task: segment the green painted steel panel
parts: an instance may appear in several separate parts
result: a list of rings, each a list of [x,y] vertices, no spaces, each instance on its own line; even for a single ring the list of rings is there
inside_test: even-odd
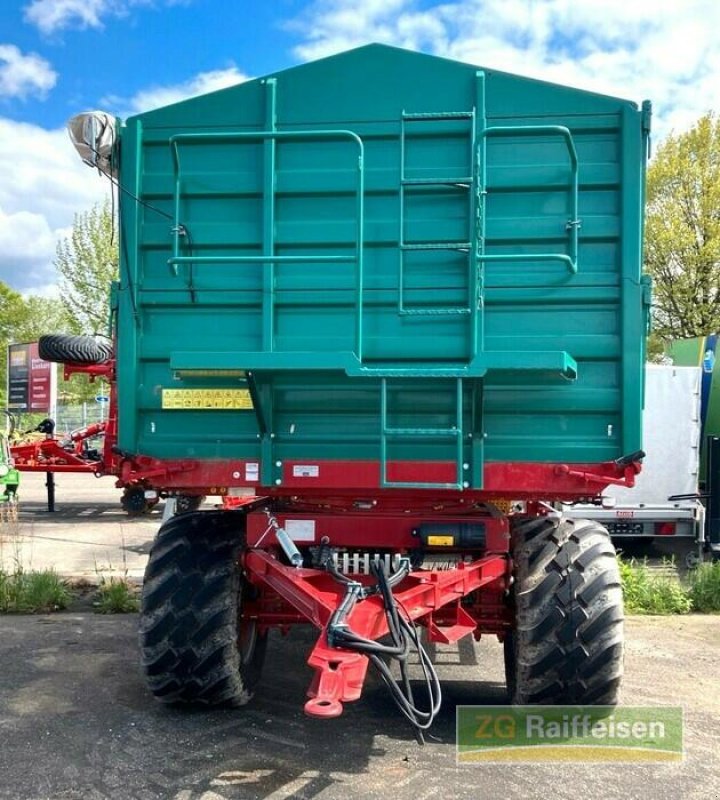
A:
[[[633,103],[375,44],[131,118],[121,130],[121,183],[145,203],[121,195],[122,272],[118,300],[119,445],[125,451],[166,458],[378,459],[597,462],[639,450],[647,292],[640,275],[643,186],[647,143],[646,116]],[[202,369],[250,370],[268,429],[265,435],[253,410],[161,409],[162,389],[246,386],[247,378],[199,377]],[[455,439],[427,431],[463,429],[464,445]],[[473,486],[482,486],[482,464],[472,462]],[[469,433],[483,438],[484,447],[473,447]]]

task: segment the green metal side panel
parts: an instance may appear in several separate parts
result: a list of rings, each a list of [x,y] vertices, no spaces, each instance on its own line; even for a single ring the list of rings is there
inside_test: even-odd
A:
[[[482,464],[487,461],[600,462],[640,449],[646,292],[640,276],[644,166],[647,136],[641,111],[628,102],[378,45],[372,45],[129,119],[121,134],[121,182],[147,205],[122,195],[122,271],[119,298],[119,389],[121,449],[163,458],[367,459],[471,462],[472,485],[482,487]],[[163,390],[249,388],[256,409],[163,408]]]

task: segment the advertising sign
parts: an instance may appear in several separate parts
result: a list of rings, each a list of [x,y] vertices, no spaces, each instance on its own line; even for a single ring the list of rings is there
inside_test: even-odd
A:
[[[8,345],[8,385],[7,389],[8,409],[13,412],[51,414],[55,408],[57,390],[55,365],[40,358],[37,343],[23,343]]]

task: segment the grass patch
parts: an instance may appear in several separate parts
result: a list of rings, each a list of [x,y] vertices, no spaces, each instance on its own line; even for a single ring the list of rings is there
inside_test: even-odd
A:
[[[688,590],[688,594],[692,602],[694,610],[704,613],[720,612],[720,561],[701,564],[691,573]]]
[[[98,587],[97,600],[94,605],[97,613],[112,614],[133,613],[139,611],[139,602],[136,589],[130,585],[126,579],[113,577],[107,578],[103,577]]]
[[[71,594],[65,582],[52,570],[34,571],[26,572],[21,569],[17,569],[13,572],[0,571],[0,613],[48,613],[66,608],[71,600]]]
[[[619,560],[621,578],[623,587],[625,610],[632,614],[651,614],[664,615],[689,613],[693,609],[694,604],[689,592],[679,581],[661,574],[653,574],[645,562],[638,562],[633,559],[629,561]]]

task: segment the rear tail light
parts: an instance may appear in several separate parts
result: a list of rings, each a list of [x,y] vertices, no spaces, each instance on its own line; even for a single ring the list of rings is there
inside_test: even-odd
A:
[[[676,523],[672,522],[661,522],[659,523],[655,523],[655,535],[662,536],[670,536],[675,535],[676,531]]]

